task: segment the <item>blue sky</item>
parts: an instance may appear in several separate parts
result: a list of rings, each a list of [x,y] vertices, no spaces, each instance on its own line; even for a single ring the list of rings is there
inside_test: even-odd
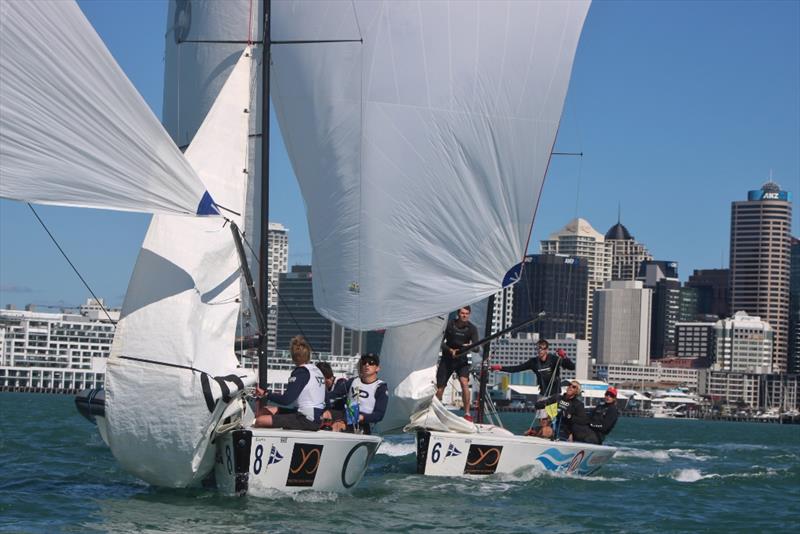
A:
[[[556,156],[551,165],[536,220],[530,250],[538,253],[539,241],[580,215],[603,234],[615,223],[620,205],[622,223],[659,259],[678,261],[681,278],[685,280],[694,269],[728,267],[730,202],[745,199],[748,190],[759,188],[772,171],[775,181],[794,194],[793,235],[800,235],[798,199],[800,195],[800,1],[757,2],[701,1],[595,1],[590,10],[578,50],[556,150],[585,153],[583,158]],[[144,215],[40,206],[36,208],[97,294],[120,306],[149,218]],[[0,304],[78,305],[89,295],[24,204],[0,200]],[[158,116],[161,111],[166,0],[92,0],[79,3],[111,51]],[[290,228],[290,264],[311,262],[303,204],[282,144],[279,140],[272,146],[272,184],[271,219]]]

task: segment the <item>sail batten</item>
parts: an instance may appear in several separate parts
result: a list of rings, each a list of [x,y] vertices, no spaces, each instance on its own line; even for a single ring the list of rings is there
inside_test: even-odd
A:
[[[197,215],[217,214],[213,202],[200,203],[209,192],[106,48],[73,0],[40,0],[35,2],[8,1],[0,4],[0,177],[0,197],[35,203],[132,211]]]
[[[273,49],[272,95],[288,152],[306,204],[313,255],[314,301],[318,312],[347,327],[364,330],[410,324],[490,296],[503,288],[506,275],[523,257],[564,102],[579,35],[589,2],[402,2],[398,1],[304,2],[289,0],[273,2],[273,26],[287,39],[307,38],[309,34],[328,39],[359,36],[363,43],[277,47]]]

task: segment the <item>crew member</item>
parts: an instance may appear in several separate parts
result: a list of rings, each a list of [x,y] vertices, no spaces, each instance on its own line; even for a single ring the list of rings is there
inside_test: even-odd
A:
[[[464,306],[458,310],[456,319],[448,321],[441,344],[441,356],[436,374],[437,398],[442,401],[444,389],[453,373],[457,373],[461,387],[462,399],[465,414],[464,418],[469,421],[473,421],[470,411],[470,399],[469,376],[470,367],[466,352],[462,354],[458,353],[465,347],[479,341],[477,327],[469,321],[471,310],[470,306]],[[474,352],[479,351],[475,347]]]
[[[334,400],[335,408],[329,412],[333,420],[333,431],[345,430],[365,434],[371,434],[371,426],[381,421],[385,414],[388,402],[388,385],[377,377],[380,370],[380,360],[378,355],[373,353],[363,354],[359,361],[359,376],[343,381],[338,381],[334,387],[331,396]],[[348,424],[344,411],[349,409],[356,420]],[[328,415],[327,410],[323,417]]]
[[[589,420],[583,404],[578,398],[581,388],[579,381],[573,380],[568,386],[564,395],[554,395],[548,398],[537,401],[535,407],[542,410],[547,405],[558,401],[558,440],[569,440],[586,442],[590,440],[593,433],[588,424]]]
[[[605,438],[611,431],[614,427],[618,418],[618,410],[616,405],[617,399],[617,389],[614,387],[610,387],[605,391],[604,403],[596,406],[590,415],[589,423],[592,433],[587,441],[591,443],[602,444]]]
[[[260,387],[256,389],[256,394],[259,398],[254,427],[275,427],[298,430],[318,430],[325,399],[325,378],[318,367],[310,363],[311,348],[302,336],[295,336],[290,343],[290,351],[293,362],[296,366],[292,371],[286,385],[284,394],[280,395],[264,391]],[[263,405],[265,400],[280,404],[283,408]]]

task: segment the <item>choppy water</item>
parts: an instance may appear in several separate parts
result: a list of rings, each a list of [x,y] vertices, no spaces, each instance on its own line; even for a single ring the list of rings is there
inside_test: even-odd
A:
[[[75,413],[72,397],[0,393],[0,532],[299,532],[398,532],[426,530],[469,532],[689,532],[759,532],[773,527],[791,531],[800,524],[800,426],[622,418],[608,443],[622,447],[616,458],[592,478],[548,474],[536,469],[513,476],[461,479],[416,476],[413,440],[408,435],[388,438],[359,486],[351,496],[311,493],[276,499],[222,497],[210,490],[167,490],[150,487],[121,471],[92,425]],[[511,430],[520,431],[529,423],[529,414],[508,414],[503,418]]]

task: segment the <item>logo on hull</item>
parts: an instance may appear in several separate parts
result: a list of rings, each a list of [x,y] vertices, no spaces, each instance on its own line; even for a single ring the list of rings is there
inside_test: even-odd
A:
[[[470,446],[464,470],[464,474],[473,474],[486,475],[495,473],[498,464],[500,459],[503,447],[499,446],[473,445]]]
[[[296,443],[293,450],[291,462],[287,479],[286,486],[293,487],[309,487],[313,485],[320,464],[323,445]]]

